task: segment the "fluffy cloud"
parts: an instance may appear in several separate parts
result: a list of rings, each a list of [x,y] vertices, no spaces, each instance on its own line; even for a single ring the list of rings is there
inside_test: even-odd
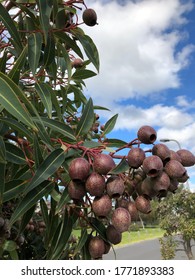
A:
[[[178,50],[177,49],[178,44],[185,41],[187,35],[179,30],[180,26],[186,23],[185,13],[192,9],[193,6],[191,0],[184,5],[178,0],[146,0],[144,1],[128,1],[125,6],[119,5],[117,1],[109,1],[109,3],[102,5],[101,1],[93,1],[89,5],[97,11],[99,26],[92,28],[85,27],[87,33],[92,37],[96,44],[100,53],[101,63],[100,74],[94,79],[87,82],[90,93],[96,99],[103,97],[105,103],[115,102],[141,96],[146,96],[171,88],[176,88],[180,86],[179,72],[188,65],[189,61],[190,55],[194,50],[194,46],[189,44]]]

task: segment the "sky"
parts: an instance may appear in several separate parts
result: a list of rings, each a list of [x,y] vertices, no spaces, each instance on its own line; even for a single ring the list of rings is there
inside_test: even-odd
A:
[[[111,111],[100,111],[100,121],[104,122],[114,115],[119,114],[115,128],[107,137],[116,138],[129,142],[136,137],[138,129],[144,125],[149,125],[155,128],[157,132],[157,144],[162,138],[175,139],[180,143],[181,147],[195,153],[195,36],[195,1],[187,0],[86,0],[87,7],[96,10],[99,24],[93,27],[82,26],[85,32],[92,38],[98,49],[100,58],[100,72],[96,77],[86,80],[86,95],[92,97],[95,104],[107,107]],[[195,190],[195,166],[186,168],[190,177],[189,182],[190,189]],[[171,141],[165,144],[171,149],[178,150],[177,142]]]

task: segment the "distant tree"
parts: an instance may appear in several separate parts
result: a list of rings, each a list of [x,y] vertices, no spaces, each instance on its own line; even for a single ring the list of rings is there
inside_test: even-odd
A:
[[[181,188],[175,195],[171,194],[162,201],[158,206],[158,214],[160,221],[160,226],[166,231],[164,238],[161,239],[162,251],[162,256],[166,259],[173,258],[177,250],[181,250],[177,247],[182,244],[183,250],[186,254],[189,259],[194,259],[192,248],[195,237],[195,193],[185,189]],[[181,237],[178,240],[177,236]]]

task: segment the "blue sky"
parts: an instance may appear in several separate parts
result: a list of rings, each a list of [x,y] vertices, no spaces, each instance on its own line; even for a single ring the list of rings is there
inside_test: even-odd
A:
[[[187,0],[130,0],[126,1],[108,0],[86,0],[87,8],[93,8],[98,14],[98,24],[94,27],[82,26],[87,34],[93,39],[99,51],[100,57],[100,72],[97,77],[87,80],[87,86],[86,93],[93,98],[95,104],[108,107],[110,112],[100,111],[100,121],[104,122],[115,114],[119,114],[115,129],[108,137],[129,141],[136,137],[137,130],[144,124],[153,126],[157,131],[158,141],[162,138],[176,139],[181,144],[182,148],[186,148],[195,154],[195,36],[195,1]],[[188,171],[190,178],[189,182],[191,189],[195,190],[195,167],[189,167]],[[178,146],[174,141],[166,144],[172,149],[177,150]]]

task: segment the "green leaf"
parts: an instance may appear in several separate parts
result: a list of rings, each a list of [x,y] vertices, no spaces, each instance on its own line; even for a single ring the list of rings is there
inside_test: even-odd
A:
[[[69,55],[66,49],[59,43],[58,42],[58,47],[62,53],[63,57],[65,61],[67,70],[68,78],[68,82],[70,82],[72,71],[71,61],[70,60]]]
[[[49,177],[53,175],[62,164],[65,158],[65,155],[64,150],[63,150],[59,148],[50,153],[47,157],[41,164],[36,171],[31,181],[28,186],[27,186],[25,191],[26,193],[30,191],[39,185],[44,181],[48,179]]]
[[[0,72],[5,73],[6,69],[6,64],[8,57],[7,59],[8,53],[6,52],[5,51],[3,55],[0,59]]]
[[[85,227],[81,232],[81,236],[78,243],[76,248],[73,254],[74,257],[78,252],[80,252],[87,241],[88,237],[87,229]]]
[[[5,185],[5,189],[3,197],[3,202],[5,202],[17,197],[20,194],[24,192],[25,187],[27,183],[27,181],[19,180],[14,180],[7,182]]]
[[[18,58],[14,64],[13,68],[10,71],[8,75],[10,79],[14,81],[17,85],[19,83],[20,73],[21,70],[26,60],[27,54],[27,45],[23,50]]]
[[[44,32],[45,42],[46,44],[47,40],[48,33],[50,26],[50,18],[53,4],[53,0],[36,0],[37,3],[39,7],[40,17],[40,21],[42,28]]]
[[[42,198],[40,201],[40,204],[42,216],[45,223],[47,229],[49,226],[49,217],[48,212],[49,212],[45,199]]]
[[[99,54],[96,46],[93,41],[88,35],[82,34],[80,33],[82,32],[76,32],[78,31],[74,30],[72,32],[78,39],[82,45],[86,54],[89,59],[93,64],[99,73],[99,68],[100,64],[99,59]]]
[[[73,130],[69,126],[64,123],[62,123],[58,121],[52,119],[48,119],[43,117],[41,119],[45,126],[50,128],[52,130],[58,132],[64,136],[70,141],[72,142],[76,142],[76,138],[75,138]],[[35,122],[39,122],[39,120],[37,118],[33,118],[33,119]]]
[[[41,52],[42,46],[42,37],[41,33],[37,33],[32,33],[28,38],[28,55],[29,63],[31,70],[33,74],[34,76],[36,72],[39,64]]]
[[[6,162],[6,150],[5,145],[3,139],[4,138],[0,136],[0,207],[1,207],[3,199],[4,190],[5,186],[5,178]]]
[[[111,118],[105,123],[104,130],[102,134],[105,135],[111,132],[113,129],[116,123],[117,117],[118,119],[118,114],[115,115]]]
[[[70,215],[66,210],[63,219],[63,221],[60,230],[60,232],[57,232],[58,236],[58,239],[55,245],[55,247],[52,256],[51,260],[59,259],[60,257],[72,232],[73,226],[75,223],[78,217],[79,216],[73,215],[75,214]]]
[[[6,164],[6,151],[5,144],[3,140],[3,138],[4,137],[0,136],[0,163]]]
[[[54,60],[55,58],[55,42],[54,38],[52,34],[49,34],[49,35],[47,39],[47,43],[44,49],[44,54],[43,59],[45,67],[46,66],[50,65]]]
[[[15,241],[11,240],[6,240],[4,244],[3,243],[3,247],[4,251],[9,251],[7,252],[13,251],[17,249],[17,245]]]
[[[85,107],[84,108],[82,115],[78,124],[76,132],[77,136],[77,137],[83,135],[87,134],[91,128],[93,124],[94,120],[94,115],[93,102],[91,98],[90,98],[87,103]]]
[[[23,216],[20,224],[19,233],[23,232],[25,229],[28,223],[32,217],[35,212],[36,208],[36,204],[32,206],[29,210],[25,212]]]
[[[93,217],[89,219],[90,223],[92,227],[93,228],[97,231],[102,238],[107,242],[106,233],[106,228],[104,224],[99,220],[97,218],[93,218]]]
[[[9,252],[10,256],[12,260],[19,260],[18,252],[17,251],[17,247],[16,249]]]
[[[14,164],[19,164],[23,165],[26,164],[26,160],[24,154],[21,149],[16,146],[16,145],[9,143],[5,143],[6,151],[6,160],[9,162],[16,163]]]
[[[39,140],[36,134],[35,133],[33,141],[34,153],[35,165],[37,169],[43,161],[43,158],[41,148],[39,142]]]
[[[0,121],[6,124],[12,129],[14,130],[22,136],[20,137],[24,137],[24,136],[30,141],[32,141],[33,137],[29,130],[27,129],[26,128],[23,124],[20,123],[16,120],[12,118],[0,118]]]
[[[104,144],[108,147],[113,147],[118,148],[122,147],[128,143],[122,140],[116,139],[104,139],[106,140],[102,143],[106,143]]]
[[[21,102],[18,97],[19,96],[24,94],[21,90],[12,80],[2,73],[0,73],[0,103],[6,110],[20,121],[22,122],[33,129],[33,130],[37,131],[37,129],[33,123],[30,115],[26,108]]]
[[[40,185],[29,192],[26,195],[21,201],[18,205],[11,217],[10,221],[10,225],[12,225],[19,219],[32,207],[43,197],[49,194],[52,190],[54,186],[53,182],[49,181],[45,181],[40,184]]]
[[[62,209],[66,203],[70,201],[70,197],[68,193],[68,189],[66,187],[63,192],[56,208],[56,210],[55,214],[58,214]]]
[[[62,119],[63,114],[62,114],[59,102],[57,98],[57,91],[55,90],[51,96],[52,103],[53,107],[53,112],[55,108],[55,111],[59,120],[63,120]]]
[[[110,171],[109,174],[119,174],[125,172],[129,170],[129,166],[126,159],[124,158],[126,157],[124,157],[117,166]]]
[[[40,97],[43,104],[47,112],[49,118],[53,117],[52,116],[52,106],[51,95],[53,94],[53,90],[52,89],[48,84],[44,83],[36,83],[35,88]]]
[[[66,47],[70,47],[79,57],[83,59],[83,55],[80,49],[77,45],[75,41],[76,40],[71,39],[70,36],[69,36],[64,32],[55,32],[54,35],[55,36],[62,41],[60,42],[63,43],[64,43],[68,46]]]
[[[71,79],[74,80],[81,80],[93,77],[97,75],[96,73],[90,70],[84,69],[77,69],[74,74],[73,74]]]
[[[21,42],[20,37],[15,24],[8,12],[2,4],[0,4],[0,22],[1,20],[7,29],[10,35],[10,37],[12,40],[13,45],[15,48],[18,54],[22,51],[23,47]]]
[[[94,109],[97,110],[104,110],[109,111],[111,110],[103,106],[95,105],[94,104]]]

